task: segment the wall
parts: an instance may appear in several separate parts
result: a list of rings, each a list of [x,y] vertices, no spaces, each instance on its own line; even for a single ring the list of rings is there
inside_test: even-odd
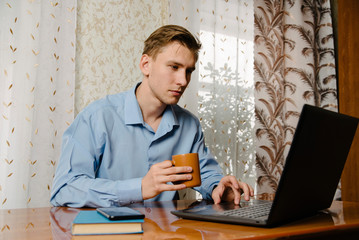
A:
[[[338,61],[339,103],[339,111],[359,118],[359,96],[358,92],[359,88],[359,55],[357,54],[359,41],[359,34],[358,30],[359,20],[359,1],[355,0],[337,1],[338,17]],[[359,201],[359,130],[357,130],[342,177],[342,199],[348,201]]]
[[[143,47],[143,41],[157,28],[168,22],[167,11],[168,5],[167,0],[104,1],[90,0],[78,0],[76,56],[76,79],[75,102],[75,115],[91,102],[108,94],[114,94],[129,89],[136,83],[142,80],[142,76],[138,66]]]

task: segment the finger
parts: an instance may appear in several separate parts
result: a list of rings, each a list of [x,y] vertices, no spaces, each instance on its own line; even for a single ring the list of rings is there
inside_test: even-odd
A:
[[[212,198],[216,204],[220,203],[222,201],[222,198],[224,198],[223,200],[228,201],[233,201],[234,199],[234,191],[232,190],[233,188],[236,192],[236,187],[239,187],[232,185],[234,184],[236,185],[236,182],[232,182],[231,176],[226,176],[222,178],[218,184],[218,186],[213,190],[212,194]],[[231,189],[231,191],[225,190],[229,188]]]
[[[240,189],[238,189],[233,186],[231,186],[234,196],[234,204],[238,205],[240,202],[241,198],[241,194]]]
[[[190,166],[174,167],[172,166],[172,162],[168,160],[165,160],[165,161],[158,163],[155,164],[151,166],[151,170],[153,171],[155,175],[169,175],[181,173],[188,173],[192,172],[192,168]]]
[[[171,161],[167,160],[165,160],[165,161],[154,164],[151,166],[149,172],[151,172],[155,175],[163,175],[165,170],[172,168],[172,166]]]
[[[225,186],[231,188],[232,192],[232,195],[231,199],[233,200],[234,204],[238,205],[240,202],[241,198],[241,194],[242,194],[240,186],[238,180],[233,176],[227,176],[225,180]]]
[[[163,183],[172,182],[184,181],[188,181],[192,179],[192,175],[190,174],[174,174],[172,175],[164,176],[162,177],[162,181]]]
[[[250,191],[250,196],[253,197],[254,195],[254,189],[250,186],[249,185]]]
[[[221,198],[217,195],[219,194],[214,194],[213,193],[212,198],[215,204],[219,204],[221,202]]]
[[[231,176],[230,180],[233,187],[238,190],[240,189],[240,186],[238,180],[233,176]]]
[[[191,180],[193,176],[192,177],[191,171],[192,173],[192,168],[182,167],[170,167],[172,168],[165,169],[161,169],[161,172],[160,170],[156,173],[157,177],[161,180],[162,183],[172,182],[179,181],[186,181]]]
[[[251,200],[250,199],[250,196],[253,196],[254,192],[252,188],[251,190],[251,186],[250,188],[249,185],[243,182],[239,182],[240,187],[242,190],[244,195],[244,199],[247,201]]]
[[[221,202],[221,198],[223,193],[224,192],[220,190],[221,188],[221,186],[217,186],[213,191],[212,194],[212,198],[215,204],[219,204]]]
[[[184,189],[187,187],[185,184],[163,184],[160,186],[160,190],[161,192],[166,191],[176,191]]]
[[[152,183],[154,184],[150,187],[154,188],[154,190],[156,194],[152,196],[152,197],[162,192],[167,191],[176,191],[184,189],[187,187],[185,184],[169,184],[171,183],[157,181],[156,183]]]
[[[193,171],[192,167],[188,166],[183,166],[181,167],[172,167],[168,169],[166,170],[168,170],[167,173],[170,174],[174,174],[187,173],[191,173]]]
[[[251,196],[254,196],[254,192],[253,188],[248,185],[247,183],[239,181],[233,176],[228,176],[231,177],[227,180],[231,180],[230,181],[233,186],[232,188],[234,192],[235,193],[236,193],[233,188],[237,189],[241,192],[239,193],[240,195],[244,194],[244,199],[248,201],[249,201]],[[236,194],[234,200],[236,201]]]
[[[228,187],[235,188],[235,189],[239,189],[240,187],[238,183],[238,180],[233,176],[227,176],[222,179],[223,180],[223,184]]]
[[[163,169],[165,168],[169,168],[173,166],[171,161],[170,160],[166,160],[161,162],[160,162],[153,165],[154,166],[156,166]]]

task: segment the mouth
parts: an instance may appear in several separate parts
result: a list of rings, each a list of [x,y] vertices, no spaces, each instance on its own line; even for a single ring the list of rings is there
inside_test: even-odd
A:
[[[183,93],[183,91],[177,90],[170,90],[170,92],[171,92],[173,96],[181,96]]]

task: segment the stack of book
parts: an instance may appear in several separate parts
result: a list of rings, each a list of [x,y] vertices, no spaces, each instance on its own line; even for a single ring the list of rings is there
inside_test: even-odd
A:
[[[93,210],[83,210],[78,213],[74,220],[72,224],[72,235],[76,236],[79,235],[96,235],[119,234],[134,234],[143,233],[142,224],[144,221],[144,219],[139,219],[117,220],[110,220],[98,212]]]

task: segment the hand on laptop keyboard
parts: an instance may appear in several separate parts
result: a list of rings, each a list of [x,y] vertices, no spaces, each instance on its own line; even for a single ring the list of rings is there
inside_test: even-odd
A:
[[[235,204],[239,204],[241,199],[241,195],[244,194],[244,198],[247,202],[251,199],[249,198],[254,196],[254,192],[253,188],[246,183],[244,182],[239,181],[233,176],[224,176],[219,183],[214,189],[212,193],[212,198],[216,204],[220,203],[222,201],[234,201]]]

